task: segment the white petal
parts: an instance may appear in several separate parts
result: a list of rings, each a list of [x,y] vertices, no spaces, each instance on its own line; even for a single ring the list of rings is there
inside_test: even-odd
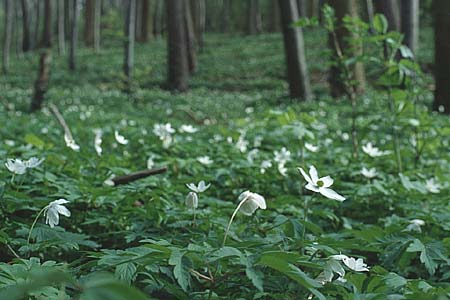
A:
[[[318,178],[318,174],[316,169],[312,164],[310,167],[309,174],[313,183],[317,185]]]
[[[308,183],[313,183],[311,179],[307,173],[300,167],[298,169],[304,178]]]
[[[57,204],[56,209],[58,213],[67,217],[70,217],[71,215],[70,211],[64,206],[60,205],[58,205]]]
[[[327,188],[331,186],[332,185],[334,181],[333,180],[330,176],[325,176],[327,177],[323,177],[318,180],[323,182],[323,187]]]
[[[198,192],[198,190],[195,184],[193,183],[189,183],[191,184],[186,184],[187,187],[191,190],[195,192]]]
[[[305,187],[305,188],[314,192],[319,192],[319,188],[313,184],[312,183],[308,183]]]
[[[251,200],[255,201],[255,202],[258,206],[258,207],[262,209],[266,209],[266,203],[264,197],[256,193],[252,193],[251,198]]]
[[[250,199],[245,200],[245,201],[241,206],[239,210],[244,214],[248,216],[250,216],[256,211],[259,206],[257,202],[249,198]]]
[[[320,187],[322,188],[319,188],[319,193],[320,193],[324,196],[330,199],[336,200],[339,201],[344,201],[345,199],[346,198],[342,196],[337,193],[333,190],[329,188],[324,187]]]

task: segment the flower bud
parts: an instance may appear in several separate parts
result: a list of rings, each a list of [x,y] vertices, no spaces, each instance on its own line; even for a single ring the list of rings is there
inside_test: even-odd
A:
[[[185,200],[185,203],[188,208],[195,209],[198,207],[198,197],[197,193],[193,192],[189,192]]]

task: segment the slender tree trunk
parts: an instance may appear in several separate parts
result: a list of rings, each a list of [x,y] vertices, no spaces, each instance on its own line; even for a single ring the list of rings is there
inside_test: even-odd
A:
[[[45,0],[44,3],[44,26],[42,35],[41,46],[45,48],[51,48],[52,46],[52,34],[53,30],[52,23],[52,0]]]
[[[444,0],[434,0],[435,32],[435,78],[436,84],[434,96],[433,110],[441,112],[450,115],[450,38],[450,1]]]
[[[93,47],[94,45],[94,28],[95,12],[96,0],[86,0],[86,2],[84,12],[85,19],[84,34],[84,42],[87,47]]]
[[[41,5],[42,1],[37,1],[35,4],[35,9],[34,30],[32,43],[33,43],[31,48],[33,49],[37,47],[38,47],[39,41],[39,33],[41,20]]]
[[[95,51],[99,51],[100,50],[101,38],[101,25],[102,5],[102,0],[96,0],[95,3],[95,9],[94,28],[94,47]]]
[[[186,41],[188,57],[188,65],[189,71],[190,73],[194,73],[196,71],[197,67],[196,43],[196,40],[193,21],[192,19],[191,8],[190,4],[188,2],[184,2],[185,13],[184,14],[186,32],[185,36],[187,40]]]
[[[125,27],[125,33],[126,39],[124,44],[125,52],[123,69],[126,77],[126,81],[127,91],[131,90],[132,79],[132,75],[134,60],[134,49],[135,35],[136,13],[136,0],[129,0],[127,4],[126,18]]]
[[[42,52],[40,56],[38,76],[37,80],[35,81],[34,92],[31,104],[31,111],[33,112],[39,110],[41,107],[45,97],[45,93],[47,92],[49,83],[49,79],[51,62],[51,50],[47,49]]]
[[[22,51],[27,52],[32,49],[31,48],[30,33],[30,22],[29,18],[28,1],[26,0],[21,0],[22,15],[22,19],[23,25],[22,23],[23,33]]]
[[[68,39],[71,35],[72,21],[73,12],[72,14],[73,6],[73,1],[75,0],[64,0],[64,19],[65,23],[64,25],[65,31],[65,35]]]
[[[419,31],[419,0],[402,0],[401,5],[401,29],[404,36],[404,42],[415,54],[418,47]]]
[[[374,17],[374,11],[373,0],[366,0],[366,5],[365,5],[367,12],[367,20],[369,24],[371,27],[372,28],[373,21]]]
[[[185,18],[184,14],[185,10],[183,6],[184,0],[167,0],[166,4],[167,14],[168,38],[168,86],[170,90],[186,91],[188,88],[188,80],[189,76],[186,37]]]
[[[231,0],[223,0],[222,13],[221,17],[222,17],[221,27],[221,31],[225,33],[230,31],[230,27],[231,9]]]
[[[389,25],[388,29],[393,31],[397,31],[400,32],[400,27],[401,23],[400,20],[399,1],[397,0],[375,0],[374,2],[375,8],[378,13],[384,14],[387,20]]]
[[[9,69],[9,61],[11,44],[12,34],[13,11],[13,4],[12,0],[5,0],[5,11],[4,9],[5,14],[4,35],[3,52],[2,69],[4,74],[7,74]]]
[[[154,0],[155,2],[155,6],[153,16],[153,35],[156,37],[161,36],[162,29],[161,27],[161,23],[162,23],[160,19],[162,18],[162,4],[161,0]]]
[[[276,32],[280,31],[280,16],[279,7],[277,1],[272,0],[270,3],[270,5],[269,28],[268,28],[270,32]]]
[[[285,52],[287,71],[287,75],[289,84],[290,96],[293,98],[298,98],[302,100],[309,100],[312,96],[310,82],[306,62],[303,35],[302,31],[300,27],[293,27],[292,23],[298,19],[298,9],[295,0],[278,0],[280,10]]]
[[[73,15],[72,17],[71,32],[70,48],[69,59],[69,69],[71,70],[75,70],[76,68],[76,52],[78,37],[78,22],[80,10],[79,11],[79,6],[80,0],[72,0],[73,2],[73,7],[72,11]]]
[[[358,11],[357,0],[328,0],[330,6],[334,8],[336,19],[336,28],[335,32],[338,45],[346,57],[353,57],[361,54],[362,49],[362,45],[355,45],[348,42],[348,40],[352,38],[352,33],[345,28],[343,22],[343,18],[348,15],[354,18],[358,18]],[[330,67],[329,81],[332,97],[339,97],[347,94],[347,89],[345,80],[349,81],[349,78],[344,78],[345,74],[341,74],[342,69],[336,66]],[[365,73],[363,64],[360,61],[354,64],[352,71],[355,78],[352,77],[356,83],[356,92],[362,92],[365,88]],[[338,55],[333,35],[329,35],[329,46],[334,52],[334,59],[336,62]]]
[[[248,14],[247,19],[247,33],[251,35],[256,34],[258,34],[262,32],[262,26],[260,9],[260,5],[259,0],[248,0],[248,4],[247,11]]]
[[[65,27],[64,29],[65,21],[64,19],[65,15],[65,10],[64,5],[65,7],[65,1],[57,1],[57,12],[58,10],[57,17],[57,23],[58,43],[58,53],[62,56],[65,52]]]
[[[195,37],[198,42],[198,47],[199,45],[200,50],[202,50],[204,46],[204,42],[203,33],[205,32],[206,16],[206,11],[205,13],[206,7],[205,0],[192,0],[190,1],[191,7],[191,14],[194,26]]]
[[[141,10],[137,12],[140,16],[140,25],[138,28],[137,40],[143,43],[148,42],[151,37],[152,33],[152,22],[151,17],[152,15],[150,10],[151,6],[150,0],[141,0]]]
[[[307,5],[306,0],[297,0],[297,4],[298,8],[299,17],[303,18],[308,16],[307,11]]]

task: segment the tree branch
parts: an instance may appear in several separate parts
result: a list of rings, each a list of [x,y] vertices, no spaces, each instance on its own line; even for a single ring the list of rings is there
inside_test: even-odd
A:
[[[121,176],[115,177],[111,179],[115,186],[123,184],[125,184],[150,176],[159,174],[164,173],[167,171],[167,167],[163,167],[161,168],[151,169],[140,171],[133,173]]]

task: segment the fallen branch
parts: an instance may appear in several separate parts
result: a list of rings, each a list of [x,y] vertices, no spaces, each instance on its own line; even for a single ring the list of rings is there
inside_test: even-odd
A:
[[[49,106],[51,110],[56,117],[59,123],[62,127],[64,130],[66,136],[72,140],[73,140],[73,137],[71,133],[70,129],[64,119],[62,115],[54,104],[50,103]]]
[[[161,167],[163,168],[149,169],[121,176],[115,177],[111,179],[115,186],[118,185],[125,184],[150,176],[159,174],[164,173],[167,171],[167,167]]]

